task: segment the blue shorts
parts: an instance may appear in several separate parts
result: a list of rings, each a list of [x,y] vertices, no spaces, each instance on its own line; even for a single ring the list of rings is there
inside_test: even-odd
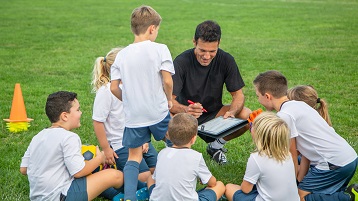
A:
[[[80,177],[82,178],[75,179],[73,180],[69,189],[65,200],[68,201],[87,201],[88,199],[87,188],[87,184],[86,177]]]
[[[330,194],[340,191],[344,191],[347,186],[352,178],[357,168],[358,158],[357,158],[352,162],[343,167],[332,168],[331,170],[320,170],[313,166],[311,166],[307,174],[299,184],[298,188],[305,191],[313,193]]]
[[[216,201],[217,199],[216,193],[211,189],[208,189],[204,188],[202,189],[201,189],[197,191],[198,195],[198,197],[199,201]],[[150,186],[148,190],[149,194],[150,196],[155,186],[155,184],[154,184]]]
[[[247,194],[243,192],[241,191],[243,190],[239,190],[234,193],[233,197],[233,201],[255,201],[257,196],[260,194],[258,192],[255,184],[252,190],[252,191]]]
[[[201,189],[197,191],[198,195],[199,201],[216,201],[217,199],[216,193],[211,189],[208,189],[205,188]]]
[[[151,138],[151,134],[152,134],[155,140],[158,141],[163,140],[167,131],[170,118],[170,113],[168,112],[167,116],[160,122],[151,126],[135,128],[131,128],[125,127],[123,136],[123,140],[122,142],[123,146],[130,148],[136,148],[142,146],[145,142],[150,142]]]
[[[149,143],[149,147],[148,152],[143,154],[143,158],[140,164],[139,165],[139,173],[149,171],[149,168],[152,168],[156,166],[157,158],[158,153],[157,152],[155,148],[153,147],[152,143]],[[118,157],[116,160],[115,158],[116,162],[117,169],[123,172],[123,169],[128,159],[128,148],[124,147],[121,148],[115,151],[118,156]]]

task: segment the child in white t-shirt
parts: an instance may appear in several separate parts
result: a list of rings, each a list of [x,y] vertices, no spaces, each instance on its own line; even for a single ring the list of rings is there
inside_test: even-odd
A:
[[[95,157],[89,161],[85,161],[81,153],[81,141],[78,135],[70,131],[71,130],[80,127],[80,118],[82,113],[80,109],[80,105],[77,99],[77,94],[65,91],[59,91],[48,96],[45,109],[48,117],[51,122],[51,127],[45,129],[34,136],[23,157],[21,162],[20,169],[21,173],[28,176],[30,187],[30,200],[64,200],[68,201],[91,200],[98,196],[102,192],[111,187],[120,188],[123,183],[123,175],[120,171],[113,169],[107,169],[91,174],[99,165],[105,163],[105,158],[104,153],[97,148]]]
[[[123,110],[123,103],[110,92],[110,69],[118,53],[123,48],[114,48],[104,57],[98,57],[95,62],[92,74],[92,82],[93,90],[96,94],[93,106],[93,113],[92,115],[94,130],[99,143],[106,157],[106,163],[110,165],[116,164],[118,170],[122,172],[128,157],[128,148],[122,146],[122,141],[124,129],[124,124],[125,118]],[[138,188],[142,188],[146,186],[145,181],[146,183],[148,177],[154,172],[157,158],[157,152],[150,142],[143,145],[143,158],[139,166],[139,173],[138,180],[139,178]],[[100,195],[110,200],[111,199],[118,194],[118,190],[111,188]]]
[[[350,181],[354,175],[358,164],[357,154],[347,141],[338,134],[322,117],[315,109],[301,101],[289,100],[287,96],[288,84],[286,77],[277,71],[271,70],[259,74],[253,81],[259,102],[269,111],[276,110],[278,116],[286,122],[290,130],[291,137],[290,150],[296,170],[296,177],[299,183],[298,186],[300,198],[309,201],[324,200],[324,201],[341,199],[346,200],[350,200],[349,195],[344,192]],[[310,163],[301,163],[298,170],[298,164],[297,156],[298,152]]]
[[[295,171],[294,166],[289,149],[289,141],[290,139],[289,130],[285,122],[272,112],[264,112],[255,118],[251,130],[254,142],[256,146],[256,151],[250,155],[248,160],[245,174],[241,185],[231,184],[227,184],[225,195],[231,201],[247,201],[251,200],[262,201],[276,200],[283,201],[300,201],[296,184]]]
[[[178,113],[170,121],[168,127],[168,136],[174,146],[165,148],[159,152],[157,166],[152,178],[149,177],[148,182],[148,186],[150,194],[150,200],[155,201],[174,200],[197,201],[205,200],[206,201],[216,201],[225,193],[225,186],[221,181],[217,181],[215,177],[211,173],[205,163],[202,154],[192,149],[191,146],[195,143],[197,136],[197,130],[198,126],[197,119],[191,115],[186,113]],[[207,184],[207,187],[197,192],[196,187],[198,178],[202,184]]]
[[[164,140],[170,118],[169,110],[172,106],[172,97],[173,85],[172,74],[174,74],[174,68],[170,51],[166,45],[154,42],[157,37],[161,20],[161,16],[150,6],[141,6],[133,10],[131,17],[131,28],[134,35],[134,42],[119,52],[111,68],[111,91],[119,100],[123,100],[123,108],[125,115],[125,127],[123,139],[123,146],[128,147],[129,151],[128,160],[124,168],[124,185],[125,196],[124,200],[135,200],[139,164],[142,159],[142,145],[150,141],[153,134],[155,141]],[[123,85],[121,90],[119,86],[120,81]]]

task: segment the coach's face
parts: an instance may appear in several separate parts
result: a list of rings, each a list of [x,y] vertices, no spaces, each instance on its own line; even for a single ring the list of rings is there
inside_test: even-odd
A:
[[[203,66],[208,66],[216,55],[218,50],[220,41],[210,42],[206,42],[202,40],[199,37],[198,41],[193,40],[194,45],[195,49],[194,48],[194,53],[199,63]]]

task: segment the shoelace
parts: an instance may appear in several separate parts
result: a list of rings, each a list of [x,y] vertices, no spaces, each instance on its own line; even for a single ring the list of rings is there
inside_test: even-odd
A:
[[[214,153],[213,157],[214,159],[216,155],[219,154],[218,156],[220,164],[221,163],[226,163],[227,161],[226,157],[222,150],[218,150],[216,153]]]

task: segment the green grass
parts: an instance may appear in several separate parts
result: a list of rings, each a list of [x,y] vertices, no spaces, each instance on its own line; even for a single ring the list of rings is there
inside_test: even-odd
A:
[[[90,85],[92,67],[96,57],[105,55],[112,47],[125,46],[132,42],[133,37],[130,31],[129,19],[132,9],[144,3],[150,5],[160,13],[163,19],[157,41],[168,45],[174,59],[182,51],[192,47],[192,39],[196,25],[206,19],[216,20],[221,26],[223,34],[220,47],[229,52],[235,57],[246,85],[244,89],[247,107],[254,109],[260,107],[251,82],[259,72],[274,69],[281,71],[288,78],[290,87],[299,84],[311,84],[317,89],[320,96],[328,101],[332,120],[335,129],[358,152],[358,114],[357,109],[358,91],[358,2],[354,0],[315,0],[298,1],[260,0],[256,1],[242,0],[233,1],[229,0],[169,1],[164,0],[136,1],[111,1],[81,0],[75,1],[13,0],[1,1],[0,14],[0,66],[1,70],[0,79],[1,92],[0,101],[0,115],[4,119],[9,117],[15,83],[20,83],[25,101],[28,117],[34,119],[29,131],[20,133],[8,133],[4,121],[0,128],[0,184],[0,200],[28,200],[29,189],[27,178],[19,173],[20,160],[32,137],[45,127],[50,125],[44,113],[44,106],[47,95],[58,90],[67,90],[77,92],[83,113],[81,127],[75,130],[81,137],[83,143],[97,144],[92,125],[91,118],[93,98]],[[247,134],[227,144],[229,164],[225,166],[219,166],[214,163],[204,154],[208,167],[217,178],[225,183],[231,182],[240,183],[244,174],[247,159],[253,147],[250,135]],[[206,144],[199,139],[193,148],[205,154]],[[154,143],[158,151],[165,146],[161,143]],[[358,177],[356,173],[351,183],[358,183]],[[224,102],[229,103],[229,93],[224,96]]]

